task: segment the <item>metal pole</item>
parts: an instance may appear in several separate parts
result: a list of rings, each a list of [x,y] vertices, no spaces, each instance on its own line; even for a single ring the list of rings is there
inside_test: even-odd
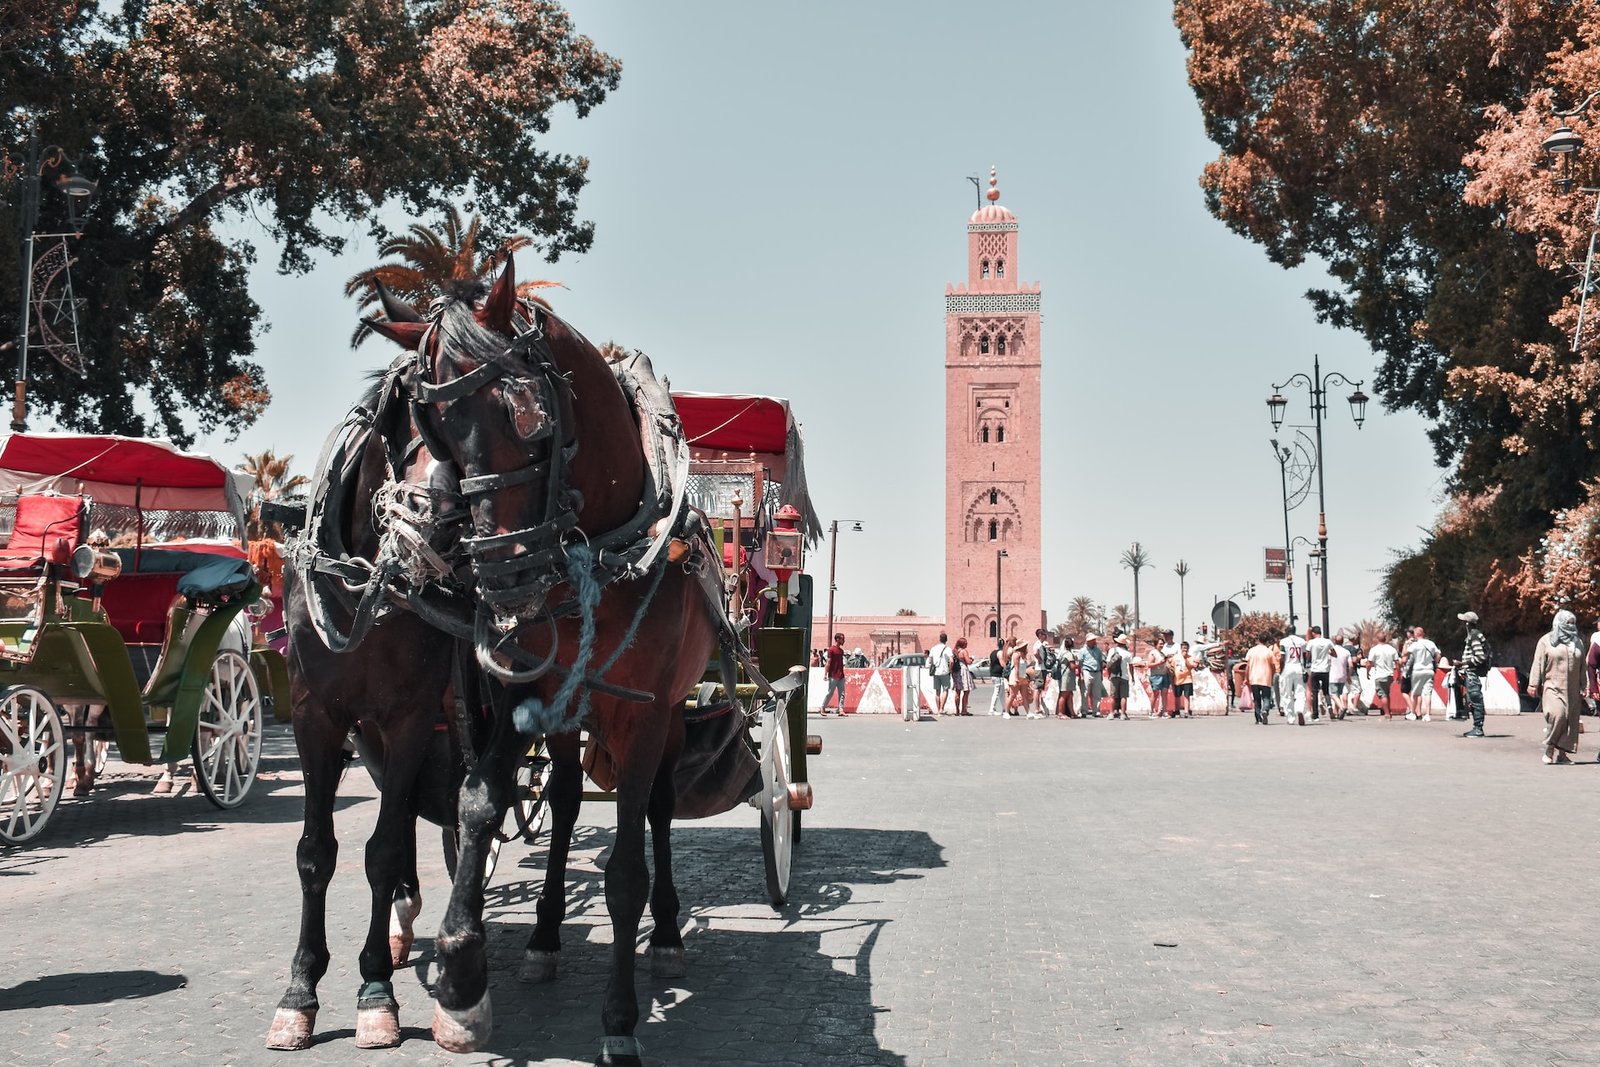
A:
[[[1004,643],[1003,624],[1003,613],[1001,560],[1007,552],[1003,549],[996,549],[996,635],[997,647],[1003,647]]]
[[[828,617],[826,637],[831,647],[834,634],[834,595],[836,588],[836,568],[838,520],[833,520],[830,524],[830,562],[827,619]]]
[[[1585,320],[1586,302],[1590,284],[1591,273],[1596,247],[1596,238],[1600,233],[1600,190],[1592,190],[1597,193],[1595,209],[1591,225],[1591,235],[1584,270],[1583,284],[1580,293],[1579,314],[1571,351],[1578,353]]]
[[[23,184],[21,229],[22,297],[19,317],[20,329],[18,340],[18,367],[13,404],[11,429],[16,432],[26,431],[26,388],[30,325],[31,293],[31,278],[33,266],[33,232],[37,223],[40,187],[38,138],[36,130],[30,132],[29,151],[26,168],[20,180]]]
[[[1293,584],[1292,545],[1289,523],[1289,509],[1287,493],[1286,468],[1287,461],[1291,453],[1288,448],[1280,446],[1276,439],[1272,439],[1271,444],[1280,466],[1280,476],[1284,522],[1285,550],[1285,572],[1289,611],[1288,624],[1291,631],[1295,630],[1296,618]],[[1308,602],[1308,616],[1310,610]]]
[[[1331,631],[1328,600],[1329,577],[1325,501],[1322,426],[1325,407],[1325,389],[1320,372],[1320,357],[1314,353],[1313,411],[1315,416],[1316,456],[1319,502],[1318,534],[1320,555],[1322,632],[1325,636]],[[1308,577],[1308,616],[1310,611]]]

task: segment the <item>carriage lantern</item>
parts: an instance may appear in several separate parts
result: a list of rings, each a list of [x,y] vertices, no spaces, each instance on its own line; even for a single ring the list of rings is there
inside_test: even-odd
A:
[[[765,562],[778,579],[778,614],[787,614],[788,608],[787,601],[789,577],[795,572],[803,569],[803,536],[798,527],[802,515],[794,506],[786,504],[774,514],[774,528],[767,533],[765,549]]]

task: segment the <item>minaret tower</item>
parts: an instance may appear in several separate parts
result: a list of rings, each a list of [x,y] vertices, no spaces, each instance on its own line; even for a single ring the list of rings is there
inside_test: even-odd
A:
[[[1012,212],[1000,205],[996,171],[991,167],[987,203],[972,214],[967,225],[967,281],[946,291],[946,624],[953,640],[964,635],[977,656],[993,647],[996,635],[1029,640],[1042,623],[1041,528],[1040,284],[1019,282],[1018,223]]]

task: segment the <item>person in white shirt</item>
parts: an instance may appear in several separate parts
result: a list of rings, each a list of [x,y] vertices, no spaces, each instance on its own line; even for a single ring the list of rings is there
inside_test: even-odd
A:
[[[1328,679],[1329,692],[1332,705],[1332,717],[1337,720],[1342,720],[1348,711],[1350,701],[1347,688],[1352,676],[1352,655],[1344,643],[1345,639],[1343,632],[1339,632],[1333,636],[1329,659],[1330,663]]]
[[[1430,721],[1435,672],[1440,656],[1440,649],[1425,635],[1423,627],[1418,626],[1413,629],[1413,638],[1408,647],[1406,660],[1408,669],[1407,712],[1406,719],[1413,720]]]
[[[1305,679],[1306,641],[1298,635],[1291,633],[1280,640],[1282,664],[1278,680],[1278,695],[1280,711],[1287,717],[1294,717],[1299,725],[1305,725]]]
[[[1380,634],[1378,642],[1369,649],[1366,657],[1369,664],[1369,672],[1374,688],[1373,704],[1380,708],[1386,721],[1392,718],[1392,692],[1399,655],[1394,645],[1389,642],[1388,635]]]
[[[927,665],[935,692],[936,705],[935,716],[943,716],[952,685],[955,661],[954,651],[949,644],[947,633],[940,632],[939,643],[930,650],[927,656]]]
[[[1307,672],[1309,687],[1308,698],[1312,711],[1312,719],[1318,719],[1325,704],[1329,710],[1329,717],[1333,718],[1329,689],[1329,675],[1331,668],[1331,658],[1332,641],[1323,635],[1320,627],[1312,626],[1307,632],[1306,651],[1308,661]]]

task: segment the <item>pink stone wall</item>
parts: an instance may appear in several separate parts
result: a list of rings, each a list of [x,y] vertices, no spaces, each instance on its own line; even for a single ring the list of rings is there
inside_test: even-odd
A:
[[[925,616],[836,616],[834,630],[845,635],[844,649],[848,652],[860,647],[876,664],[897,652],[922,652],[937,643],[939,634],[944,628],[943,620]],[[819,647],[826,647],[827,641],[821,636],[821,627],[826,623],[818,623],[817,642]],[[953,645],[957,635],[952,632],[950,638]]]
[[[967,280],[946,290],[946,620],[952,640],[963,634],[976,650],[990,647],[997,591],[997,549],[1008,554],[999,564],[1003,636],[1029,637],[1043,623],[1039,489],[1041,481],[1040,384],[1040,285],[1019,283],[1019,230],[1014,214],[997,203],[998,189],[991,188],[990,203],[973,214],[967,225]]]

